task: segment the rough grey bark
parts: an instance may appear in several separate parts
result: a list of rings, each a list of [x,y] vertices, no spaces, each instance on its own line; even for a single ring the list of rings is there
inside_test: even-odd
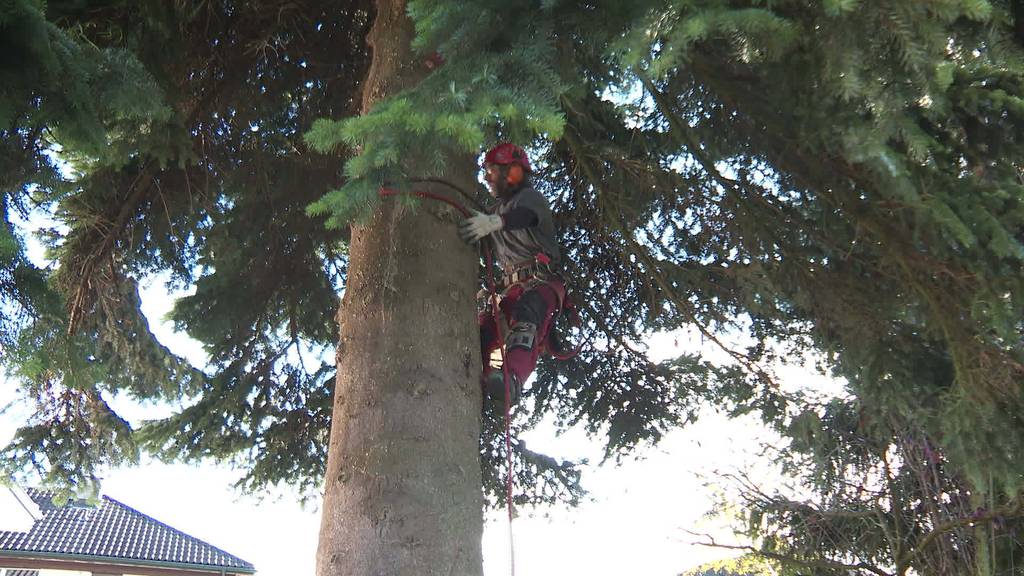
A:
[[[441,203],[429,202],[413,211],[392,200],[385,200],[369,221],[353,226],[347,284],[339,314],[341,330],[337,359],[338,369],[317,563],[317,576],[481,575],[482,499],[478,444],[480,432],[479,343],[473,308],[476,266],[472,251],[456,238],[454,212]],[[426,71],[408,50],[414,31],[405,11],[405,0],[378,0],[376,20],[368,38],[374,56],[364,89],[363,114],[376,102],[422,78]],[[462,170],[448,176],[466,187],[475,185],[473,161],[467,157]]]

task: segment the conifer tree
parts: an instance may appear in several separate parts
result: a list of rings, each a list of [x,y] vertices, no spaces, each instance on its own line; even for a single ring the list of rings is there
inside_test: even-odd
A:
[[[1022,324],[1024,64],[1020,4],[985,0],[772,2],[671,0],[627,2],[500,1],[260,2],[48,4],[23,1],[0,7],[6,52],[0,73],[13,89],[0,100],[5,169],[0,265],[3,361],[41,410],[6,452],[17,462],[35,462],[55,480],[90,484],[100,466],[134,458],[139,445],[167,458],[220,458],[249,463],[248,488],[283,479],[328,491],[319,573],[434,570],[457,559],[458,572],[478,573],[479,480],[496,500],[501,452],[488,414],[480,435],[471,298],[475,259],[453,236],[454,215],[436,206],[378,198],[380,185],[406,189],[440,177],[472,189],[473,153],[501,139],[528,144],[540,168],[536,184],[554,203],[590,344],[572,362],[542,366],[514,426],[522,430],[546,416],[604,438],[610,458],[655,441],[710,402],[733,413],[757,412],[789,440],[778,457],[815,497],[810,503],[745,485],[750,547],[795,573],[1003,573],[1020,551],[1012,535],[1020,513]],[[155,271],[169,272],[174,286],[196,288],[174,309],[175,324],[205,344],[211,363],[203,372],[174,357],[150,335],[138,307],[137,283]],[[727,327],[754,342],[722,366],[690,354],[654,364],[645,357],[644,334],[692,326],[718,346]],[[849,399],[820,404],[780,389],[769,368],[776,358],[818,354],[823,369],[847,380]],[[517,446],[519,500],[574,500],[580,493],[574,468]],[[11,215],[33,202],[48,204],[67,227],[52,240],[57,270],[37,270],[26,258]],[[108,409],[105,399],[120,391],[141,400],[189,398],[179,415],[134,429]],[[338,370],[315,353],[333,346],[337,289],[343,289]],[[77,172],[65,181],[47,154],[56,143]],[[463,488],[445,503],[438,486],[453,477]],[[18,54],[48,54],[53,54],[26,68]],[[327,466],[327,422],[335,427]]]

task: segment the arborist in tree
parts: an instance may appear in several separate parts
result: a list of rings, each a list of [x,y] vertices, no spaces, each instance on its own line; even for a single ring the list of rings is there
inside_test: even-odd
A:
[[[515,144],[503,143],[485,153],[483,168],[490,193],[498,202],[489,213],[476,213],[463,221],[459,228],[460,238],[472,244],[486,237],[493,242],[495,263],[502,269],[501,280],[496,288],[500,297],[500,319],[489,306],[479,315],[484,391],[492,402],[503,401],[505,392],[502,371],[491,369],[490,356],[499,346],[498,332],[501,321],[510,328],[505,341],[505,367],[508,371],[512,403],[518,400],[523,384],[533,371],[539,356],[547,341],[552,324],[565,299],[565,284],[559,274],[561,258],[551,211],[547,200],[530,185],[531,166],[525,152]]]

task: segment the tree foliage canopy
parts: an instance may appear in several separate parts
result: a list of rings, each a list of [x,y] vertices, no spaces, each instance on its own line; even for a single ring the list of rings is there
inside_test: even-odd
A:
[[[102,466],[136,458],[140,445],[167,458],[232,458],[247,464],[246,484],[255,487],[285,479],[311,489],[322,473],[334,367],[321,354],[333,344],[336,291],[345,284],[347,223],[372,211],[378,186],[444,176],[446,161],[503,139],[529,143],[537,165],[536,185],[555,205],[571,280],[591,342],[571,363],[543,365],[516,427],[527,428],[547,417],[604,438],[609,456],[621,455],[690,420],[708,403],[736,413],[755,411],[788,440],[777,456],[814,496],[810,503],[745,487],[749,533],[760,551],[827,571],[996,573],[1018,547],[1011,530],[1021,512],[1024,262],[1024,8],[1014,1],[692,0],[566,2],[558,0],[409,1],[423,58],[444,60],[422,83],[358,117],[358,89],[369,59],[363,40],[373,15],[366,2],[48,2],[17,0],[0,6],[2,171],[0,253],[3,363],[40,411],[5,453],[18,463],[36,462],[54,480],[90,483]],[[202,371],[175,357],[153,338],[139,309],[138,284],[158,273],[190,291],[171,314],[177,327],[203,343],[211,361]],[[779,387],[769,367],[779,359],[810,354],[848,383],[848,397],[819,405]],[[751,345],[727,350],[732,362],[719,365],[689,353],[657,364],[646,356],[645,334],[692,327],[717,345],[726,331],[742,334]],[[576,499],[580,492],[574,468],[521,448],[521,484],[540,487],[522,499]],[[61,224],[50,237],[55,266],[40,270],[27,259],[18,228],[35,204],[50,210]],[[143,400],[188,400],[177,415],[133,430],[105,402],[115,392]],[[490,487],[499,448],[484,436],[482,449]],[[59,147],[74,173],[61,173],[52,152]]]

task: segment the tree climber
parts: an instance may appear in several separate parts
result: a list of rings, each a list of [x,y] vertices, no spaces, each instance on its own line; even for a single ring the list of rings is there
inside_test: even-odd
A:
[[[530,185],[531,166],[525,153],[519,146],[504,142],[485,153],[483,168],[490,193],[498,202],[490,213],[477,212],[463,221],[459,228],[460,237],[466,242],[475,243],[488,236],[493,243],[495,261],[502,271],[502,278],[497,288],[500,298],[500,316],[507,320],[510,331],[505,341],[505,366],[508,370],[512,403],[517,402],[523,384],[535,368],[539,355],[547,340],[551,325],[565,298],[565,285],[559,274],[561,255],[556,239],[554,223],[548,201]],[[503,401],[505,392],[502,372],[491,368],[489,358],[498,347],[498,330],[500,321],[489,306],[478,316],[484,372],[482,382],[485,394],[493,402]]]

